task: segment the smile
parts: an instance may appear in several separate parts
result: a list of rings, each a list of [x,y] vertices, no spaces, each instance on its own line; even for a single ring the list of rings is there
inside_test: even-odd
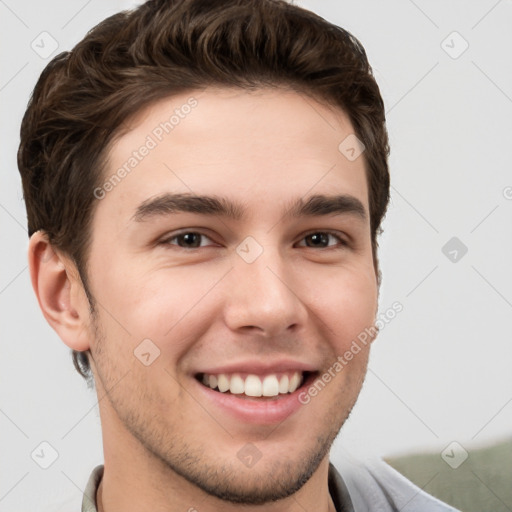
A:
[[[234,395],[244,395],[250,397],[274,397],[295,392],[301,386],[309,372],[295,371],[292,372],[287,372],[273,373],[261,376],[253,374],[244,374],[238,373],[228,374],[224,373],[216,374],[200,374],[198,378],[202,384],[214,390],[224,393],[230,393]]]
[[[273,425],[278,424],[303,409],[304,405],[299,399],[300,392],[311,384],[318,375],[317,371],[297,369],[257,369],[241,368],[239,372],[232,368],[221,370],[212,370],[194,374],[198,394],[204,397],[206,406],[212,412],[217,408],[223,415],[227,414],[239,423],[257,425]]]

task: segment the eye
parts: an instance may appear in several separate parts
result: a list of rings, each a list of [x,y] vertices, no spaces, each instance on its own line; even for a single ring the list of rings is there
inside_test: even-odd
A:
[[[347,242],[335,232],[327,231],[316,231],[305,235],[302,240],[310,241],[311,243],[305,246],[309,248],[329,248],[344,247],[348,246]],[[188,231],[175,234],[159,242],[163,245],[176,245],[181,248],[186,249],[195,249],[208,246],[201,243],[202,239],[206,239],[212,241],[208,236],[201,232]],[[330,240],[334,239],[337,240],[339,244],[329,244]]]
[[[329,245],[329,237],[336,238],[339,242],[338,246],[344,247],[348,245],[346,241],[341,238],[337,233],[329,231],[317,231],[305,235],[302,240],[310,240],[312,244],[307,246],[312,248],[316,247],[325,248],[334,247]]]
[[[176,234],[160,242],[165,245],[177,245],[183,248],[193,249],[201,247],[205,247],[200,243],[202,237],[210,240],[212,240],[203,233],[197,232],[188,231]],[[173,243],[174,239],[178,241],[178,244]]]

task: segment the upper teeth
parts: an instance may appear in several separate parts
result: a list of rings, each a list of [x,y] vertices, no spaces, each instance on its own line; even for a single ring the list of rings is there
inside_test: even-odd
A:
[[[217,389],[221,392],[230,392],[233,394],[243,394],[253,397],[259,397],[264,396],[268,397],[275,396],[282,394],[292,393],[301,385],[303,378],[302,372],[294,372],[292,373],[280,374],[280,378],[275,374],[271,374],[261,377],[253,374],[249,374],[244,378],[239,374],[203,374],[202,380],[203,384],[213,389]]]

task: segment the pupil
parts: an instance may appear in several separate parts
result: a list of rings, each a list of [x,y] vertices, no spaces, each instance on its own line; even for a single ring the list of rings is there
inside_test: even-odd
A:
[[[313,234],[312,236],[311,234],[311,238],[316,246],[317,245],[319,244],[317,242],[322,240],[323,238],[325,243],[326,242],[325,237],[326,239],[326,235],[324,234]]]
[[[194,240],[194,239],[196,236],[196,234],[192,233],[187,233],[183,235],[185,242],[188,246],[191,242],[194,246],[195,245],[197,244],[193,244]]]

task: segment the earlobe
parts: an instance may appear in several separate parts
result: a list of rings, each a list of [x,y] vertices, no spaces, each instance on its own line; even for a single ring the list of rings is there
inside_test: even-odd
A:
[[[66,345],[74,350],[83,351],[90,348],[87,325],[89,312],[87,301],[77,270],[72,261],[53,249],[46,234],[41,230],[32,235],[29,244],[28,258],[32,285],[44,317]]]

